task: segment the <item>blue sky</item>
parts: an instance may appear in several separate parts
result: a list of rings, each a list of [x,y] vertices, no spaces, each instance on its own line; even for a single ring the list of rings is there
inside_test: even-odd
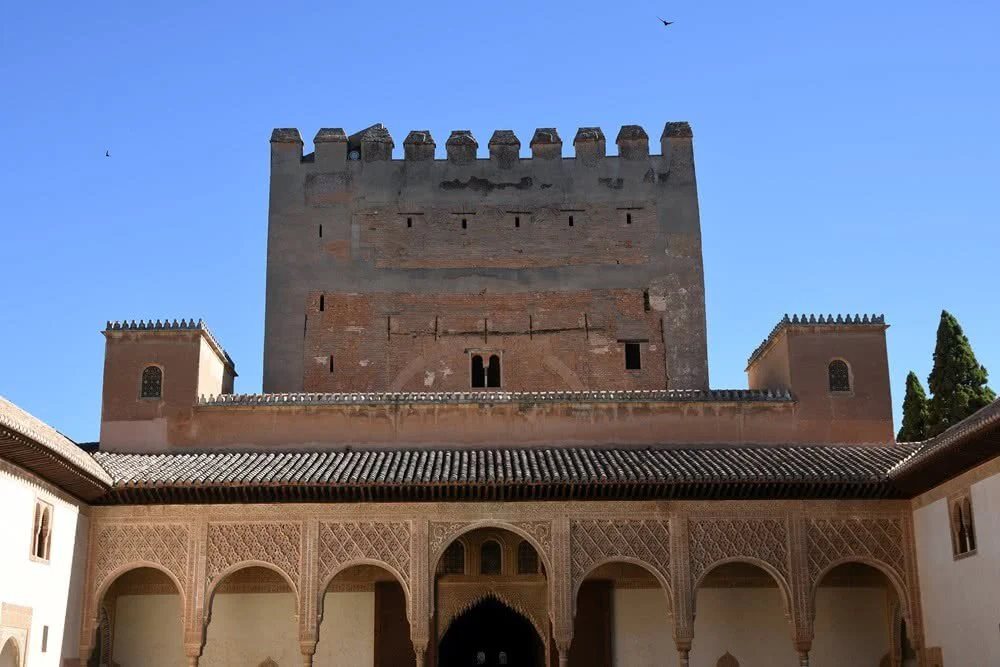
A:
[[[342,126],[350,132],[383,121],[400,144],[408,129],[430,129],[442,147],[450,129],[471,129],[484,147],[494,128],[513,128],[526,144],[536,126],[557,126],[568,146],[577,126],[600,125],[612,138],[621,124],[641,123],[655,140],[666,120],[688,120],[694,126],[706,269],[711,380],[714,387],[745,387],[745,358],[784,312],[885,312],[897,416],[907,369],[928,375],[939,311],[946,307],[961,320],[979,358],[1000,385],[1000,322],[996,292],[1000,157],[1000,51],[996,37],[1000,4],[990,1],[701,2],[394,2],[368,3],[12,3],[0,26],[1,128],[0,228],[4,258],[0,298],[0,392],[79,441],[97,439],[105,319],[204,317],[238,364],[238,392],[260,391],[269,134],[274,126],[298,126],[308,141],[321,126]],[[657,23],[656,15],[677,21],[667,30]]]

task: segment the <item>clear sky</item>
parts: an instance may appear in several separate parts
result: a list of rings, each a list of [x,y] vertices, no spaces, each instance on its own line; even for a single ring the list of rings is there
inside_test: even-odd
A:
[[[6,4],[0,31],[0,126],[4,134],[0,188],[0,392],[81,442],[98,437],[103,355],[102,327],[107,319],[204,317],[238,365],[238,392],[261,390],[269,135],[273,126],[298,126],[308,144],[319,126],[343,127],[349,132],[383,121],[395,137],[397,154],[409,129],[431,129],[442,151],[450,129],[472,129],[484,153],[493,129],[513,128],[526,146],[535,126],[558,126],[568,151],[577,126],[602,125],[611,142],[621,124],[643,124],[655,145],[665,120],[690,120],[694,129],[704,241],[711,381],[715,388],[745,387],[745,358],[785,312],[884,312],[889,322],[889,352],[897,417],[907,369],[928,375],[939,311],[945,307],[961,320],[978,356],[1000,386],[1000,315],[996,288],[1000,186],[1000,2],[887,0],[732,2],[399,2],[375,3],[22,2]],[[664,29],[655,16],[677,21]]]

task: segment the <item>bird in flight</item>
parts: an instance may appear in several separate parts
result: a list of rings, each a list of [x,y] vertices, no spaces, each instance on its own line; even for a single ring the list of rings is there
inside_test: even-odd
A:
[[[106,157],[110,157],[110,151],[108,150],[107,149],[105,157],[106,155]]]
[[[673,21],[667,21],[659,17],[657,17],[664,25],[666,28],[674,23]]]

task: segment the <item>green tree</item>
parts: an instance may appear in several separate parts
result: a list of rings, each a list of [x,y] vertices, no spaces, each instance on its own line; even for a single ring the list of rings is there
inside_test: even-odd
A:
[[[986,369],[978,363],[970,343],[957,320],[948,311],[942,311],[933,358],[934,362],[933,369],[928,379],[929,388],[933,395],[928,405],[928,436],[936,435],[974,413],[994,400],[997,396],[987,385],[988,374]]]
[[[903,418],[901,427],[896,438],[898,442],[913,442],[925,440],[928,435],[928,403],[925,391],[918,377],[914,372],[910,371],[906,379],[906,389],[903,404]]]

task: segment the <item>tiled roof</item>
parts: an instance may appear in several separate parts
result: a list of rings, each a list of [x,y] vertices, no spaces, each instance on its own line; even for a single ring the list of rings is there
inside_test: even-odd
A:
[[[461,450],[445,449],[316,452],[252,453],[132,454],[99,452],[94,457],[114,479],[110,502],[264,502],[276,500],[308,501],[485,500],[640,498],[878,498],[899,496],[888,482],[887,470],[913,451],[913,447],[812,447],[590,449],[558,448]]]
[[[105,331],[162,331],[193,330],[202,332],[210,344],[217,353],[230,367],[235,368],[235,364],[202,319],[160,320],[138,320],[107,321]]]
[[[762,354],[769,344],[773,341],[780,331],[789,326],[870,326],[885,327],[885,320],[884,315],[868,314],[860,315],[856,314],[838,315],[795,314],[790,316],[786,313],[773,328],[769,334],[748,358],[747,365],[753,364]]]
[[[6,399],[0,396],[0,453],[3,457],[58,483],[80,497],[87,498],[100,494],[112,482],[108,473],[72,441],[58,431]]]
[[[199,398],[198,405],[206,406],[309,405],[417,403],[528,403],[551,402],[587,402],[591,403],[622,402],[786,402],[794,400],[787,390],[622,390],[618,391],[562,391],[516,392],[487,391],[475,392],[402,392],[229,394]]]

